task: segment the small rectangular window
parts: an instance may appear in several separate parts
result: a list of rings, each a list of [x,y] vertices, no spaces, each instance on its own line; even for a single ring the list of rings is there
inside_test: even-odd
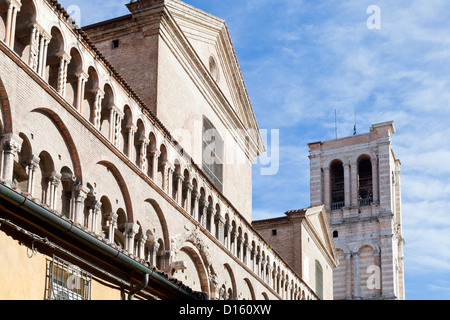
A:
[[[112,48],[114,49],[119,47],[119,40],[117,39],[115,40],[113,40],[112,43]]]
[[[272,235],[275,236],[277,235],[277,229],[273,229],[272,231]]]
[[[53,256],[49,272],[48,291],[48,300],[90,300],[91,296],[91,289],[92,275],[78,267],[60,258]]]

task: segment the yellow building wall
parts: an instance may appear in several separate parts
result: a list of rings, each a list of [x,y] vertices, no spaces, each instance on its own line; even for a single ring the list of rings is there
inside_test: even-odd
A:
[[[33,255],[31,249],[0,230],[0,300],[46,300],[48,295],[47,289],[48,283],[48,270],[52,260],[51,256],[37,252]],[[120,300],[123,296],[119,287],[102,279],[97,278],[93,275],[91,287],[91,300]],[[32,243],[31,237],[28,244]]]

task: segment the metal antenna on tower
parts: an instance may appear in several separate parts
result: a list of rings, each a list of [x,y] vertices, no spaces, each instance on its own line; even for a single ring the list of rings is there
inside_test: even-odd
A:
[[[354,130],[353,134],[354,136],[357,135],[356,122],[356,107],[354,107]]]

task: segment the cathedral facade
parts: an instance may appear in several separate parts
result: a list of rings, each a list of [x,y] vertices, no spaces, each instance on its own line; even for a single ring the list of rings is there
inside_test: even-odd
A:
[[[129,15],[80,29],[57,0],[1,0],[0,5],[0,64],[1,144],[0,179],[0,299],[185,299],[312,300],[333,298],[331,269],[337,266],[336,250],[329,240],[331,232],[326,221],[324,207],[319,205],[320,220],[308,216],[315,241],[306,248],[311,257],[307,273],[299,274],[252,225],[252,163],[265,149],[235,53],[224,21],[177,0],[139,0],[128,3]],[[323,270],[316,269],[315,261],[322,261]]]

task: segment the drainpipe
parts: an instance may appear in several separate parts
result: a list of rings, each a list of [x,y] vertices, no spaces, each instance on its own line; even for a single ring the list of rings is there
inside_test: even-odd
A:
[[[136,293],[137,293],[146,288],[149,282],[150,273],[149,275],[147,272],[144,276],[143,282],[137,285],[131,289],[128,296],[128,300],[133,300]],[[152,272],[153,274],[153,271]]]
[[[62,218],[51,211],[39,205],[18,192],[8,187],[0,182],[0,199],[4,199],[15,206],[24,210],[31,215],[60,230],[98,252],[106,253],[110,258],[127,267],[144,275],[144,281],[130,292],[132,297],[136,294],[131,292],[135,290],[137,292],[145,288],[139,289],[143,286],[146,279],[150,279],[154,282],[165,287],[170,296],[176,296],[182,299],[195,300],[201,300],[202,296],[207,299],[207,296],[186,290],[178,285],[167,279],[162,275],[145,266],[118,250],[114,248],[74,225],[72,221],[68,221]]]

